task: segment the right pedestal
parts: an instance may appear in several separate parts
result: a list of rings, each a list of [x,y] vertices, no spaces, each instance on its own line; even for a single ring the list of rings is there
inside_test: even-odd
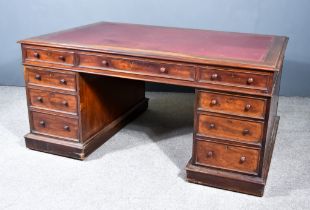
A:
[[[280,79],[276,79],[271,96],[257,96],[253,95],[200,89],[196,89],[195,116],[194,122],[193,151],[192,157],[186,166],[187,180],[194,183],[240,192],[257,196],[262,196],[264,192],[278,127],[279,119],[277,112],[279,87]]]

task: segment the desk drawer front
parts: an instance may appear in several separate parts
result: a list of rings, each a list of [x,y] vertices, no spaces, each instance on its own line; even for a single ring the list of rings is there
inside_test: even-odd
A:
[[[79,56],[79,67],[91,67],[107,69],[123,70],[128,72],[141,74],[155,76],[177,79],[194,81],[195,70],[193,66],[169,63],[157,62],[125,58],[103,55],[95,55],[80,53]]]
[[[209,137],[217,138],[226,139],[234,141],[246,142],[255,143],[260,143],[262,138],[263,133],[264,123],[252,121],[236,119],[231,117],[219,116],[210,115],[206,114],[198,114],[198,126],[197,131],[198,135]]]
[[[47,135],[54,136],[62,138],[66,138],[73,141],[78,141],[78,120],[76,119],[53,115],[35,112],[32,112],[33,128],[33,132],[39,133]]]
[[[243,71],[239,70],[224,69],[202,68],[200,70],[200,75],[198,80],[199,82],[203,82],[217,84],[232,86],[238,86],[246,88],[265,90],[268,90],[269,86],[270,80],[272,80],[272,76],[266,73],[260,73],[262,74],[251,72],[253,73],[247,73]]]
[[[39,48],[25,48],[25,60],[28,60],[38,62],[43,62],[60,64],[65,65],[71,65],[71,67],[74,63],[74,53],[70,51],[60,50],[55,50]]]
[[[196,163],[199,164],[219,168],[248,173],[253,174],[257,174],[258,170],[259,158],[260,149],[255,149],[240,147],[233,146],[224,144],[220,144],[201,140],[196,140]]]
[[[77,101],[76,96],[71,95],[52,92],[33,89],[28,89],[29,96],[30,100],[30,105],[36,108],[40,108],[47,109],[55,111],[59,111],[68,112],[76,114],[77,112]]]
[[[31,69],[27,68],[27,76],[28,84],[44,86],[69,90],[76,90],[76,79],[75,74],[68,74],[56,72],[55,71],[43,70]]]
[[[84,54],[80,53],[79,56],[79,66],[82,67],[89,67],[100,68],[107,69],[105,68],[120,70],[130,70],[131,68],[131,63],[132,63],[129,59],[113,57],[105,55],[96,55]]]
[[[194,81],[195,75],[195,67],[193,66],[179,64],[165,63],[147,61],[143,61],[137,60],[133,62],[132,67],[132,71],[138,73],[149,75],[151,75],[175,79]]]
[[[233,95],[217,93],[215,92],[199,91],[197,96],[198,98],[198,106],[197,106],[199,110],[214,112],[242,116],[256,118],[260,119],[264,119],[265,115],[266,104],[266,100],[262,99],[248,97]]]

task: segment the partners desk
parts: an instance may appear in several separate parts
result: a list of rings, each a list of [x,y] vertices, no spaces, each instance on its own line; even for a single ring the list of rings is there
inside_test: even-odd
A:
[[[30,133],[25,136],[26,146],[31,149],[78,159],[83,159],[106,141],[126,124],[147,109],[149,100],[145,98],[145,81],[191,87],[195,88],[193,143],[192,156],[186,167],[187,181],[260,196],[263,195],[272,155],[279,119],[277,115],[278,95],[283,61],[288,38],[280,36],[261,35],[163,27],[101,22],[72,29],[18,41],[21,43],[29,113]]]

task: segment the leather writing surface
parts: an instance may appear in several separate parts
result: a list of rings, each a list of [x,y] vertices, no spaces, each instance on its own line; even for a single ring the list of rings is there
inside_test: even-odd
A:
[[[270,49],[274,40],[274,36],[259,35],[239,33],[213,31],[192,29],[186,29],[150,26],[130,24],[110,23],[102,22],[60,32],[38,37],[35,40],[58,43],[68,43],[80,45],[101,46],[111,46],[143,50],[176,53],[188,55],[212,58],[232,59],[259,62],[263,61]]]

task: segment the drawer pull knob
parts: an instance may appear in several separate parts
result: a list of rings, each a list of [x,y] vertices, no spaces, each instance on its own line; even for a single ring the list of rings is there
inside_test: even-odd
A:
[[[240,159],[240,163],[244,163],[246,161],[246,157],[244,156],[243,155]]]
[[[42,127],[45,127],[45,123],[46,125],[45,121],[41,121],[39,122]]]
[[[214,123],[210,123],[209,127],[210,129],[214,129],[215,128],[215,124]]]
[[[33,54],[35,58],[39,59],[40,58],[40,54],[36,52]]]
[[[245,107],[245,111],[249,111],[251,109],[251,105],[250,104],[246,104]]]
[[[105,60],[104,60],[101,62],[103,66],[107,66],[108,64],[109,63]]]
[[[213,157],[213,152],[211,151],[210,150],[207,154],[208,159],[209,158]]]
[[[41,76],[38,74],[36,74],[35,77],[36,80],[41,80]]]
[[[43,98],[41,97],[37,97],[37,101],[42,103],[43,102]]]
[[[215,73],[211,75],[211,80],[215,80],[218,79],[218,75],[219,74]]]
[[[62,100],[62,104],[65,106],[68,106],[68,102],[64,100],[63,102]]]
[[[67,83],[65,79],[61,79],[60,82],[60,83],[65,84]]]
[[[70,129],[70,127],[66,125],[64,126],[64,130],[69,131]]]
[[[248,78],[247,82],[248,84],[252,84],[254,81],[254,79],[250,77],[251,78]]]
[[[167,71],[168,70],[164,67],[161,67],[160,70],[161,73],[166,73]]]
[[[65,61],[65,57],[63,56],[59,56],[59,60],[63,61],[64,62]]]
[[[244,134],[242,135],[247,135],[251,132],[247,129],[244,129],[242,133]]]
[[[216,99],[212,99],[211,102],[212,105],[216,105],[217,104],[217,100]]]

